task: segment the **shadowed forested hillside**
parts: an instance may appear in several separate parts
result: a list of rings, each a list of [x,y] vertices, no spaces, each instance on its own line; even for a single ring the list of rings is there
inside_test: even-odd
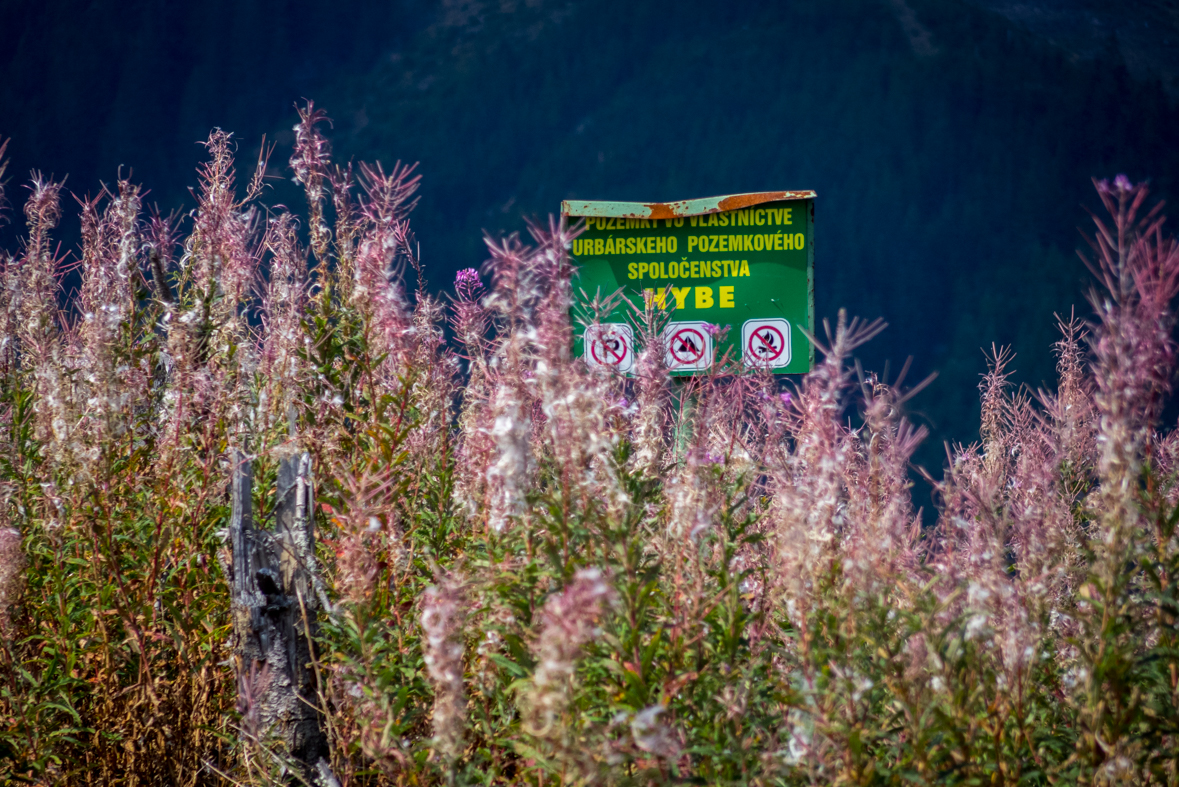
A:
[[[1150,178],[1156,197],[1174,193],[1178,115],[1160,86],[1131,78],[1118,51],[1083,59],[991,12],[955,2],[841,0],[826,3],[658,4],[617,2],[506,2],[358,10],[345,3],[312,12],[299,4],[240,3],[200,13],[146,3],[78,8],[93,33],[51,34],[63,21],[44,8],[6,12],[27,28],[10,49],[0,129],[13,136],[14,171],[34,165],[54,172],[84,166],[69,188],[92,191],[94,172],[110,181],[119,163],[132,165],[163,207],[185,205],[199,151],[192,143],[213,125],[234,129],[247,156],[265,131],[281,143],[274,160],[276,199],[299,205],[285,166],[293,114],[282,109],[304,92],[334,119],[332,139],[342,158],[420,161],[424,195],[414,220],[435,287],[485,257],[481,234],[522,228],[522,216],[555,213],[562,198],[666,200],[763,189],[810,188],[817,190],[817,304],[820,317],[838,310],[889,320],[891,329],[864,351],[871,366],[915,355],[915,373],[942,375],[913,405],[934,429],[921,461],[939,464],[942,439],[972,440],[983,346],[1013,344],[1018,378],[1034,386],[1051,377],[1052,312],[1089,311],[1082,298],[1088,276],[1074,254],[1093,175]],[[85,126],[72,121],[79,105],[94,106]]]
[[[846,306],[854,314],[886,317],[891,329],[864,351],[873,366],[915,355],[915,372],[939,371],[942,377],[914,404],[935,428],[922,459],[938,464],[941,439],[975,440],[978,377],[991,342],[1015,346],[1019,378],[1036,387],[1052,377],[1053,311],[1088,313],[1083,297],[1088,275],[1074,254],[1092,187],[1088,178],[1120,172],[1151,178],[1157,196],[1174,192],[1178,115],[1159,86],[1133,81],[1116,59],[1070,63],[1066,54],[997,16],[957,3],[881,2],[682,4],[678,10],[608,1],[555,6],[518,3],[452,13],[362,79],[346,79],[339,96],[328,95],[341,153],[421,160],[424,197],[416,222],[426,255],[441,277],[482,257],[478,229],[519,229],[519,215],[556,211],[562,198],[663,200],[767,189],[815,188],[817,305],[820,318]]]

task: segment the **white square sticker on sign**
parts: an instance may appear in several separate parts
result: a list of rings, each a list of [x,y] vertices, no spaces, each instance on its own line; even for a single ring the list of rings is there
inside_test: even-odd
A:
[[[742,327],[742,356],[744,363],[748,366],[759,368],[778,368],[787,366],[790,362],[791,356],[790,325],[786,320],[777,318],[747,320]]]
[[[712,365],[713,355],[712,333],[708,330],[714,326],[702,321],[669,322],[663,333],[663,341],[665,349],[665,361],[670,371],[699,371],[707,369]]]
[[[633,331],[630,325],[622,323],[606,323],[588,326],[585,331],[584,340],[584,358],[591,366],[608,367],[627,374],[633,369],[635,353]]]

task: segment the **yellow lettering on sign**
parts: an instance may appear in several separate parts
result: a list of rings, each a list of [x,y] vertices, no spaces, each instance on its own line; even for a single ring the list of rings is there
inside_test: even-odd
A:
[[[648,288],[644,290],[644,300],[645,304],[649,304],[653,303],[660,309],[665,308],[666,288],[653,289]]]
[[[671,287],[672,293],[676,301],[676,309],[684,309],[686,305],[686,300],[691,288],[689,287],[685,287],[681,288]]]
[[[645,264],[641,265],[633,262],[628,265],[628,278],[630,279],[641,278],[643,273],[645,273]]]
[[[757,226],[761,226],[765,224],[765,215],[766,211],[763,209],[758,209],[754,211],[754,216],[755,222],[754,222]]]
[[[702,309],[711,308],[714,303],[711,287],[695,287],[695,308]]]
[[[748,261],[743,259],[741,262],[739,276],[747,277],[750,275]]]
[[[720,308],[734,308],[734,286],[721,286],[719,289],[719,304]]]

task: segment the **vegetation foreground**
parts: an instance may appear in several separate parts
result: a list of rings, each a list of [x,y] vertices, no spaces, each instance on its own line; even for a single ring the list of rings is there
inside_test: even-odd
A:
[[[50,235],[62,214],[62,185],[34,175],[24,209],[28,236],[0,265],[0,780],[39,784],[1046,784],[1179,784],[1179,433],[1159,430],[1177,359],[1171,299],[1179,292],[1179,250],[1140,186],[1121,178],[1096,185],[1110,218],[1095,219],[1093,321],[1061,321],[1056,391],[1016,390],[1006,382],[1010,355],[997,351],[983,380],[980,442],[949,451],[936,526],[924,529],[910,499],[909,458],[926,433],[904,419],[902,406],[915,389],[862,371],[851,354],[884,326],[843,318],[815,340],[823,360],[787,392],[771,376],[719,359],[711,375],[672,384],[659,351],[643,351],[629,380],[570,358],[573,275],[566,253],[576,228],[533,227],[531,243],[489,240],[488,289],[474,269],[460,273],[448,302],[427,295],[408,216],[418,180],[407,167],[334,166],[310,104],[301,113],[291,165],[308,198],[307,220],[259,204],[266,158],[238,197],[229,135],[215,130],[191,217],[144,214],[140,188],[126,181],[80,203],[84,242],[76,258],[58,254]],[[306,452],[297,477],[317,539],[300,564],[310,582],[244,606],[235,544],[243,466],[253,468],[252,511],[265,539],[274,536],[283,467]],[[264,700],[282,689],[271,662],[250,657],[241,622],[294,612],[315,644],[291,655],[314,676],[302,712],[324,736],[321,748],[293,746],[287,717]],[[635,303],[635,328],[652,348],[668,313]],[[80,276],[78,292],[60,298],[65,275]]]

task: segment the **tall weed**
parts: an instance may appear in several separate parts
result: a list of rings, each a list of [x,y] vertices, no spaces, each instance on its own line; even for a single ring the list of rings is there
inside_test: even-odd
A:
[[[983,382],[980,442],[949,449],[936,525],[926,530],[910,496],[910,458],[927,433],[904,418],[905,402],[921,388],[863,372],[853,354],[885,326],[840,316],[815,342],[823,360],[793,386],[720,357],[707,376],[672,380],[658,351],[643,352],[630,379],[571,358],[572,319],[591,323],[619,302],[615,295],[574,314],[575,271],[566,251],[578,229],[555,221],[522,238],[489,239],[485,267],[460,272],[452,296],[431,296],[409,219],[419,179],[412,167],[337,166],[311,103],[301,109],[291,170],[307,192],[307,219],[261,204],[268,151],[243,189],[237,186],[231,136],[213,131],[191,219],[143,214],[141,189],[127,181],[80,200],[84,242],[77,255],[58,255],[51,238],[62,212],[62,185],[34,174],[25,208],[27,235],[17,253],[0,255],[0,674],[0,775],[14,782],[108,784],[291,783],[305,777],[257,713],[265,668],[241,662],[230,624],[229,478],[238,455],[255,466],[254,510],[263,529],[273,517],[277,464],[297,451],[311,453],[318,533],[314,590],[322,619],[312,663],[332,756],[312,766],[321,784],[805,784],[1173,784],[1177,782],[1179,438],[1159,423],[1176,362],[1171,303],[1179,288],[1179,247],[1162,233],[1159,209],[1143,213],[1147,190],[1122,178],[1095,184],[1109,218],[1094,218],[1092,321],[1062,320],[1056,391],[1012,389],[1009,352],[994,347]],[[654,303],[632,304],[635,329],[651,348],[669,314]],[[66,299],[58,284],[73,265],[82,288]]]

